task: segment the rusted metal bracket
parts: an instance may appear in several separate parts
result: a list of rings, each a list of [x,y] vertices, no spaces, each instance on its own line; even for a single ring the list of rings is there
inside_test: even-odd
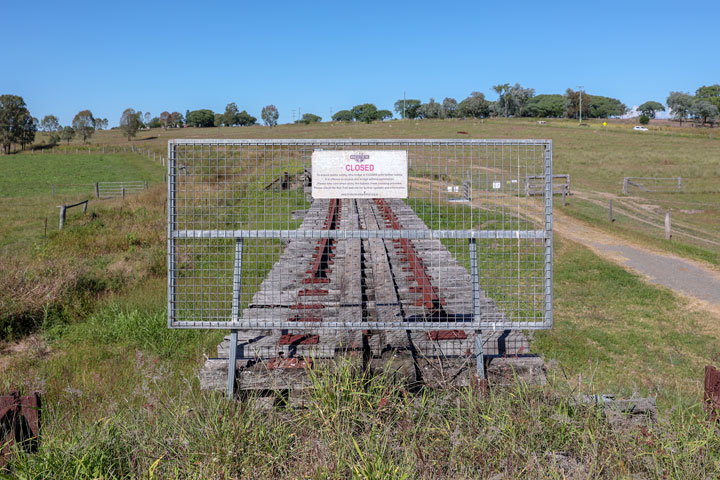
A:
[[[39,447],[41,423],[40,419],[41,397],[39,392],[24,396],[20,396],[18,391],[13,391],[8,394],[0,396],[0,466],[6,461],[13,444],[18,444],[28,452],[35,453]]]

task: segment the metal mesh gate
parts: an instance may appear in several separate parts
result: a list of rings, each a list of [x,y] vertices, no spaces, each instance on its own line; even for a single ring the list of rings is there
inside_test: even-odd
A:
[[[273,329],[315,330],[321,328],[403,330],[472,329],[544,329],[552,327],[552,145],[550,140],[176,140],[169,142],[168,184],[169,192],[168,322],[170,328]],[[368,187],[358,176],[374,174],[369,164],[382,171],[382,152],[399,152],[406,163],[406,194],[383,195],[382,180]],[[312,165],[319,151],[337,156],[342,179],[335,182],[338,198],[331,198],[317,186],[327,173]],[[523,187],[528,175],[545,178],[545,195],[529,197]]]

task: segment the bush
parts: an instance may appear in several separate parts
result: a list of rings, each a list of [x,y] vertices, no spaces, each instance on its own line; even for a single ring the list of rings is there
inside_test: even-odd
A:
[[[645,115],[641,115],[639,118],[639,120],[640,124],[645,125],[649,124],[650,119],[649,116]]]

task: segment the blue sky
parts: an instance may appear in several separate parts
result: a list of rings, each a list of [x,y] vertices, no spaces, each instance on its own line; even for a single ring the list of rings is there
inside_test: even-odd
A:
[[[395,2],[391,1],[245,2],[13,2],[2,0],[3,61],[0,67],[0,92],[22,95],[35,117],[55,114],[66,125],[79,110],[89,108],[96,117],[105,117],[116,126],[123,110],[129,107],[156,115],[165,110],[182,112],[202,108],[223,112],[226,104],[233,101],[259,118],[262,106],[272,103],[279,107],[281,123],[292,121],[292,110],[318,114],[326,120],[332,112],[368,101],[388,110],[405,92],[408,98],[441,100],[447,96],[462,100],[472,91],[483,91],[490,100],[496,98],[491,85],[518,82],[541,93],[562,93],[581,84],[588,93],[617,97],[630,107],[651,99],[663,102],[671,90],[694,92],[700,85],[720,83],[720,63],[716,39],[720,7],[719,0],[695,1],[492,2],[478,1]]]

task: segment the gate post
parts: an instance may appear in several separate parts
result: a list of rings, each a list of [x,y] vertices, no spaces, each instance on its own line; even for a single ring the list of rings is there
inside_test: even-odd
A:
[[[473,298],[473,314],[475,323],[480,321],[480,291],[478,275],[477,250],[476,238],[470,238],[469,241],[471,278],[472,282]],[[478,328],[475,333],[476,373],[479,380],[485,380],[485,366],[482,342],[482,332]]]
[[[231,321],[236,323],[239,319],[240,313],[240,298],[242,290],[242,266],[243,244],[243,238],[237,238],[235,245],[235,256],[233,276],[233,293],[232,302]],[[238,334],[238,329],[232,329],[230,336],[228,370],[227,397],[232,398],[234,394],[235,384],[235,372]]]

